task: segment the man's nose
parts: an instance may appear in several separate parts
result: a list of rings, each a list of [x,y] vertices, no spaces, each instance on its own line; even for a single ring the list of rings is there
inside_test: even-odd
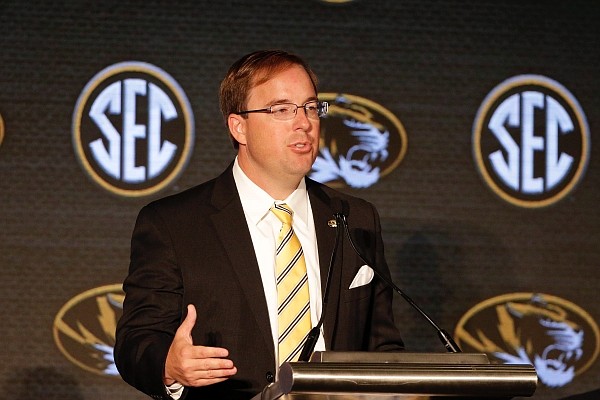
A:
[[[294,122],[298,124],[301,124],[301,126],[308,126],[312,123],[311,122],[308,117],[306,109],[303,107],[298,107],[296,114],[294,117]]]

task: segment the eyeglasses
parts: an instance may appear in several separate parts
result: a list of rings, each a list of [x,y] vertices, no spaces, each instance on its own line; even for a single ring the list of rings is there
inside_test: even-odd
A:
[[[321,117],[326,115],[328,111],[328,103],[314,100],[299,106],[293,103],[278,103],[267,108],[241,111],[237,112],[236,114],[240,115],[252,113],[268,113],[272,115],[275,120],[291,120],[296,116],[298,108],[303,108],[307,118],[317,120]]]

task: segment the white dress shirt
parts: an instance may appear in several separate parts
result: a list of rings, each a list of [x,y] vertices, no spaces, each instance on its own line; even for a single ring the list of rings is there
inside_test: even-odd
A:
[[[317,242],[313,216],[309,198],[304,178],[302,179],[297,189],[285,199],[274,199],[262,189],[249,179],[241,169],[236,158],[233,168],[233,174],[251,236],[259,267],[269,314],[275,352],[275,360],[278,360],[278,327],[276,275],[275,270],[275,252],[276,242],[281,226],[281,222],[270,210],[275,203],[286,203],[294,211],[292,224],[294,231],[298,237],[303,249],[307,270],[310,299],[311,325],[315,326],[320,318],[322,305],[320,273]],[[324,352],[325,347],[322,328],[315,349]]]

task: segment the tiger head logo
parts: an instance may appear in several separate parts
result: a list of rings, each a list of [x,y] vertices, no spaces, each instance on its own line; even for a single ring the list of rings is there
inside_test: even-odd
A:
[[[516,293],[493,298],[478,305],[467,312],[460,321],[456,330],[456,339],[465,351],[483,352],[501,362],[515,364],[532,364],[541,382],[548,387],[561,387],[571,382],[576,376],[589,368],[597,358],[600,347],[600,338],[597,324],[584,310],[572,303],[551,295],[532,293]]]
[[[123,302],[125,295],[120,284],[95,288],[80,294],[68,301],[60,310],[55,317],[53,330],[55,343],[65,357],[80,368],[100,375],[119,376],[113,357],[117,322],[122,314]]]

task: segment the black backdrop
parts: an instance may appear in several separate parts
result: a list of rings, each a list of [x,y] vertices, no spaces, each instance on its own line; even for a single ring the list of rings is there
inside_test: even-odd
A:
[[[493,297],[514,293],[547,293],[579,306],[596,322],[600,316],[598,297],[600,250],[599,199],[600,169],[594,139],[600,117],[598,29],[599,8],[589,1],[435,1],[359,0],[334,4],[313,0],[147,1],[55,2],[0,1],[0,115],[5,129],[0,130],[0,331],[0,387],[7,398],[84,399],[145,398],[117,378],[90,372],[71,362],[54,339],[57,313],[72,299],[92,289],[120,283],[127,272],[130,233],[139,208],[151,200],[192,186],[218,174],[234,155],[218,111],[218,86],[229,65],[244,53],[261,48],[281,48],[301,54],[319,74],[322,92],[355,94],[383,106],[401,121],[407,133],[407,152],[397,167],[368,189],[342,189],[374,202],[381,213],[387,259],[397,283],[450,332],[469,309]],[[97,185],[80,166],[72,142],[72,117],[76,102],[87,82],[104,67],[126,61],[144,61],[170,73],[189,98],[195,122],[195,145],[188,164],[176,180],[160,192],[141,197],[118,196]],[[589,164],[578,185],[563,199],[545,208],[516,207],[494,193],[480,176],[473,155],[472,129],[478,108],[492,89],[506,79],[523,74],[543,75],[563,84],[578,99],[590,125]],[[534,398],[555,399],[600,387],[600,369],[594,361],[599,347],[590,327],[585,356],[590,363],[563,387],[540,386]],[[398,297],[395,301],[395,314],[409,349],[417,351],[444,351],[430,327]]]

